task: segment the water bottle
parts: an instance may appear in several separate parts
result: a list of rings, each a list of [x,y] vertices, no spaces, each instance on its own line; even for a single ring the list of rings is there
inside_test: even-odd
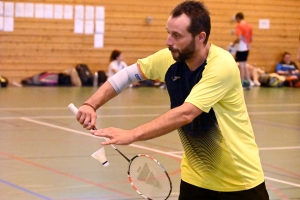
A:
[[[95,72],[94,76],[93,85],[94,87],[98,87],[98,72]]]

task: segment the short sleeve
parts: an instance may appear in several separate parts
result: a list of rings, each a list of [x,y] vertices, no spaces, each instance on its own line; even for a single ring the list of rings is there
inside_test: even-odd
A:
[[[158,80],[164,82],[165,76],[166,73],[169,67],[175,62],[170,51],[166,48],[159,51],[145,58],[141,59],[140,58],[137,62],[144,76],[148,79],[154,80]]]
[[[203,111],[208,113],[213,106],[223,100],[225,95],[231,90],[235,87],[238,88],[238,84],[241,85],[240,80],[239,70],[235,61],[231,58],[222,60],[222,64],[220,61],[212,63],[206,66],[205,70],[203,72],[202,78],[199,83],[196,84],[189,95],[184,102],[188,102],[194,105]]]

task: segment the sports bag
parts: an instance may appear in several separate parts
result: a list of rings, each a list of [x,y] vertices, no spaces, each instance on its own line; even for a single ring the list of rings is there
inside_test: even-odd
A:
[[[7,78],[0,75],[0,87],[7,87],[8,83],[9,82]]]
[[[37,74],[33,76],[22,80],[21,83],[26,86],[54,86],[58,85],[58,74],[56,73],[47,72],[43,72],[38,74]]]
[[[93,84],[93,76],[89,68],[86,64],[78,64],[75,68],[81,81],[83,87],[84,86],[92,86]]]
[[[107,79],[107,75],[106,74],[103,70],[100,70],[96,72],[98,76],[98,86],[100,86],[105,83]]]

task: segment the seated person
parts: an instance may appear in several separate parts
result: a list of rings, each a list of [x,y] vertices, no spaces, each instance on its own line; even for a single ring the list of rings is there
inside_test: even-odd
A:
[[[276,67],[276,73],[283,76],[288,77],[294,77],[299,78],[299,70],[296,64],[292,61],[291,60],[291,54],[285,51],[282,57],[282,61],[279,62]]]
[[[122,52],[118,50],[114,50],[111,52],[110,59],[110,63],[108,68],[107,77],[109,78],[122,69],[126,67],[127,67],[127,65],[123,60],[124,58]]]

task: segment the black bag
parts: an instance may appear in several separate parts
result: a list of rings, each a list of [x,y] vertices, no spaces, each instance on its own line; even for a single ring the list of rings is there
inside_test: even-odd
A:
[[[58,85],[61,86],[72,86],[71,78],[70,75],[63,73],[59,73],[58,76]]]
[[[107,75],[106,74],[103,70],[100,70],[96,73],[98,73],[98,86],[100,86],[105,83],[107,79]]]
[[[86,64],[79,64],[76,66],[76,70],[81,81],[82,82],[82,86],[92,86],[93,84],[93,76],[89,68]]]
[[[8,83],[9,82],[7,78],[0,75],[0,87],[7,87]]]

